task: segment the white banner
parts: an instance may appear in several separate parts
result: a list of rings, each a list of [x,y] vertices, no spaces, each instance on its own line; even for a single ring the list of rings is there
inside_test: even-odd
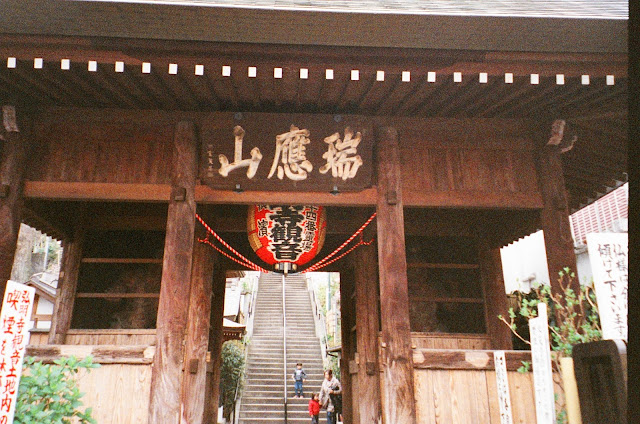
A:
[[[628,233],[591,233],[586,236],[588,249],[594,282],[602,331],[604,339],[619,339],[628,340],[628,328],[627,324],[628,308]]]
[[[556,424],[555,404],[549,338],[547,310],[547,305],[543,303],[538,303],[538,317],[529,320],[530,335],[534,384],[537,424]]]
[[[496,374],[497,389],[500,411],[500,424],[513,424],[512,411],[511,407],[507,372],[505,355],[505,351],[494,351],[494,363]]]
[[[0,340],[0,424],[7,424],[13,423],[18,388],[25,350],[29,340],[30,319],[34,300],[35,289],[13,281],[9,280],[7,284],[0,316],[1,333]]]

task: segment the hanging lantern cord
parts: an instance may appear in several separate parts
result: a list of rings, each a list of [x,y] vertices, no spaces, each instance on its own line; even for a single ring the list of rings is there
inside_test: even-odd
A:
[[[366,222],[348,239],[331,253],[324,258],[308,268],[301,272],[309,272],[316,271],[340,259],[345,256],[356,248],[361,245],[368,245],[372,243],[373,239],[368,242],[364,242],[361,234],[364,230],[378,214],[374,212]],[[352,241],[352,240],[360,234],[360,241],[343,254],[332,260],[328,262],[327,261],[333,257]]]
[[[251,269],[265,273],[268,273],[268,271],[254,263],[245,257],[234,249],[227,243],[196,213],[195,217],[205,228],[207,231],[207,237],[204,239],[198,239],[198,241],[207,244],[212,247],[219,252],[230,259],[238,263]],[[240,260],[233,257],[216,246],[209,240],[209,235],[213,235],[220,243],[240,259]]]

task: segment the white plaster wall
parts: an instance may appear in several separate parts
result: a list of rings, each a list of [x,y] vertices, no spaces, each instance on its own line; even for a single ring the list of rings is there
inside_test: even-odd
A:
[[[506,293],[510,293],[517,290],[524,292],[530,292],[530,282],[526,280],[533,278],[531,281],[545,284],[549,284],[549,276],[546,253],[544,243],[543,231],[541,230],[500,249]]]

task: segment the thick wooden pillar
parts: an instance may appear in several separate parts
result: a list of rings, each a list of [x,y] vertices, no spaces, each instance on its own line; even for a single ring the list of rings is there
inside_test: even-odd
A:
[[[181,381],[184,355],[183,346],[187,323],[189,304],[196,206],[194,193],[197,170],[196,140],[193,123],[183,121],[177,124],[174,139],[172,190],[168,212],[161,284],[157,321],[157,341],[152,374],[149,413],[149,424],[176,424],[180,422],[181,408]]]
[[[182,387],[183,421],[190,424],[201,424],[204,416],[206,386],[207,356],[209,341],[211,310],[212,286],[214,263],[214,252],[212,248],[195,240],[193,250],[193,260],[191,276],[191,285],[187,334],[185,346],[185,366]],[[205,236],[204,231],[196,231],[201,236]]]
[[[224,302],[226,287],[226,270],[222,268],[216,268],[214,272],[213,285],[213,293],[211,309],[209,345],[210,359],[210,363],[207,374],[206,395],[204,419],[204,424],[213,424],[217,423],[218,406],[220,393],[220,380],[221,356],[223,341],[223,332]]]
[[[541,222],[545,243],[551,288],[556,293],[560,292],[559,277],[559,272],[566,267],[577,273],[576,259],[570,226],[568,202],[564,179],[561,159],[562,149],[559,139],[562,139],[562,134],[554,130],[548,144],[540,149],[537,162],[537,169],[540,188],[543,199],[543,209],[541,213]],[[579,280],[575,278],[572,287],[575,290],[579,289]],[[558,125],[558,121],[555,122],[554,129]]]
[[[380,390],[379,353],[378,341],[379,335],[379,311],[378,278],[375,243],[368,246],[364,245],[354,251],[355,283],[356,295],[355,299],[357,338],[357,349],[359,361],[358,372],[358,388],[356,405],[359,411],[360,424],[378,424],[382,417]]]
[[[82,250],[85,232],[84,217],[80,218],[73,235],[73,239],[63,240],[63,249],[59,279],[58,292],[55,302],[48,342],[50,344],[64,344],[67,332],[70,328],[76,293],[79,273],[82,256]]]
[[[354,416],[353,412],[354,396],[353,384],[351,376],[350,363],[355,359],[355,350],[353,334],[353,329],[355,325],[355,308],[353,296],[355,288],[353,269],[343,267],[340,271],[340,289],[341,337],[341,359],[340,363],[341,375],[341,382],[343,390],[343,418],[345,424],[350,424],[354,423]]]
[[[485,237],[481,237],[479,241],[479,261],[484,287],[487,318],[487,334],[489,335],[492,349],[501,350],[513,350],[511,332],[508,327],[498,319],[499,314],[508,318],[508,307],[501,261],[500,248],[491,248]]]
[[[0,133],[4,140],[0,142],[2,146],[0,160],[0,294],[4,295],[6,282],[11,276],[21,220],[22,198],[22,193],[24,174],[27,167],[27,160],[28,142],[18,130],[15,120],[15,109],[10,106],[3,106],[2,113],[4,128]]]
[[[379,272],[381,324],[382,338],[381,344],[382,352],[384,402],[383,409],[385,423],[404,424],[416,424],[416,417],[410,325],[404,223],[397,132],[393,127],[377,128],[377,160],[378,164],[377,185],[377,229]]]

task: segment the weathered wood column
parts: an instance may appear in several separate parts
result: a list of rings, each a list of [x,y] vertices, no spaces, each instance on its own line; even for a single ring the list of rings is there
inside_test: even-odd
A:
[[[355,349],[352,330],[355,325],[355,307],[352,296],[354,292],[354,276],[353,269],[344,266],[340,268],[340,284],[341,342],[341,356],[340,361],[341,381],[343,392],[343,418],[345,424],[350,424],[354,423],[353,404],[354,406],[354,396],[353,383],[351,375],[350,364],[355,356]]]
[[[551,129],[551,137],[546,145],[540,149],[537,159],[537,169],[540,188],[543,199],[543,208],[541,214],[541,222],[544,235],[546,253],[551,287],[554,292],[558,293],[561,289],[559,283],[559,271],[568,266],[573,272],[577,272],[576,259],[570,226],[568,202],[561,159],[562,151],[567,149],[562,147],[567,142],[563,140],[564,121],[555,121]],[[575,291],[579,289],[579,280],[575,278],[572,287]]]
[[[78,220],[72,239],[67,240],[63,240],[63,249],[59,279],[58,294],[55,301],[48,341],[49,344],[64,344],[68,330],[70,329],[77,288],[78,279],[82,256],[82,251],[85,232],[84,217],[84,212],[81,212],[81,216]]]
[[[21,219],[22,197],[23,180],[27,162],[28,140],[19,132],[15,118],[15,109],[11,106],[2,106],[3,129],[0,133],[4,140],[0,142],[3,146],[0,152],[0,277],[0,295],[4,295],[6,281],[10,278],[16,249]]]
[[[174,139],[172,187],[171,198],[169,202],[157,323],[157,344],[153,365],[149,411],[149,424],[176,424],[180,422],[181,396],[181,381],[184,355],[183,345],[187,324],[189,305],[196,205],[194,193],[197,168],[196,138],[193,123],[182,121],[177,124]]]
[[[492,248],[486,240],[488,236],[484,235],[479,238],[479,259],[485,292],[487,316],[487,334],[489,335],[492,349],[503,350],[513,350],[511,332],[508,327],[498,319],[499,314],[508,318],[508,307],[501,261],[500,248]]]
[[[213,272],[215,259],[213,249],[206,245],[195,240],[193,250],[193,260],[191,276],[191,285],[187,334],[185,346],[185,366],[182,384],[183,421],[192,424],[201,424],[203,419],[205,405],[207,364],[206,360],[209,342]],[[203,229],[196,230],[196,235],[205,236]]]
[[[381,322],[382,338],[381,342],[382,352],[384,402],[383,411],[385,423],[404,424],[416,424],[416,416],[410,327],[407,273],[403,208],[397,131],[391,127],[378,128],[376,136],[378,145],[377,156],[378,167],[377,182],[377,227]]]
[[[357,349],[359,361],[358,372],[358,389],[357,396],[358,400],[356,404],[359,410],[360,424],[378,424],[382,417],[380,391],[379,352],[378,342],[379,334],[379,311],[378,278],[375,243],[368,246],[364,245],[355,250],[354,256],[356,300],[355,305],[356,311]],[[366,234],[365,238],[370,238],[370,234]]]
[[[213,282],[213,293],[211,311],[209,345],[210,357],[210,363],[208,368],[205,401],[204,424],[217,424],[218,404],[220,393],[220,381],[221,375],[220,371],[222,346],[224,341],[223,335],[224,302],[226,287],[226,270],[220,266],[215,268]]]

